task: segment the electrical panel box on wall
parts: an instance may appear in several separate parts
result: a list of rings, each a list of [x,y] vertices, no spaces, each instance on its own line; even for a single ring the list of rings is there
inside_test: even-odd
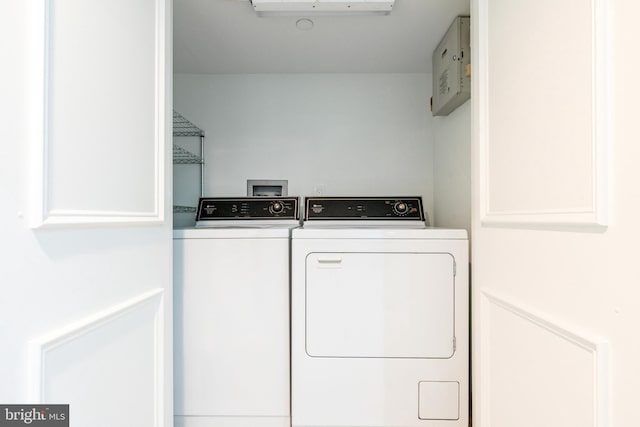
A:
[[[457,16],[433,53],[432,59],[433,67],[433,94],[431,102],[432,115],[437,116],[446,116],[470,98],[470,75],[469,71],[470,57],[470,18],[466,16]]]

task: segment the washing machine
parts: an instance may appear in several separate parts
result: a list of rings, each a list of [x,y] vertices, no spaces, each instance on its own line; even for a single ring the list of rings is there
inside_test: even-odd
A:
[[[469,398],[468,298],[468,238],[465,230],[427,228],[421,197],[391,198],[307,198],[303,227],[292,231],[292,426],[467,427]]]
[[[174,420],[177,427],[290,427],[290,234],[292,228],[299,226],[298,199],[294,197],[204,198],[199,201],[196,228],[174,230]]]

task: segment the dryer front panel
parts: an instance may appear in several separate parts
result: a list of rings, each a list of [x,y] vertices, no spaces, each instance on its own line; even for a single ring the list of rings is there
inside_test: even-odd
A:
[[[445,359],[454,355],[454,312],[455,298],[454,289],[455,263],[454,258],[450,253],[372,252],[312,252],[306,258],[305,313],[305,341],[306,353],[312,357],[337,358],[424,358]]]

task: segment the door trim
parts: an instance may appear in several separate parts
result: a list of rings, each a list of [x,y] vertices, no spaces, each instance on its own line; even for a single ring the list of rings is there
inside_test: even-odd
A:
[[[52,78],[49,63],[53,54],[51,32],[53,17],[51,12],[57,0],[40,0],[30,3],[31,28],[34,35],[31,41],[30,74],[31,91],[29,95],[31,115],[33,119],[30,125],[31,131],[29,185],[30,202],[28,219],[31,228],[83,225],[127,225],[162,224],[165,218],[165,160],[167,156],[167,137],[170,133],[167,127],[172,122],[167,118],[170,113],[167,104],[170,95],[166,64],[171,58],[169,53],[170,43],[168,32],[166,28],[167,0],[152,0],[155,6],[154,62],[153,71],[154,86],[153,173],[149,190],[153,192],[151,206],[142,209],[132,205],[115,211],[95,209],[89,206],[82,207],[82,194],[74,202],[74,206],[51,207],[52,196],[51,189],[53,184],[48,175],[52,166],[49,158],[50,148],[49,129],[51,112],[49,106],[52,95]],[[78,179],[90,179],[90,177],[78,177]],[[61,169],[65,165],[54,165]],[[124,192],[127,188],[116,188]],[[100,162],[101,158],[90,161]]]
[[[475,352],[478,356],[475,364],[476,372],[474,380],[478,386],[476,400],[476,413],[479,418],[480,425],[489,426],[493,424],[490,411],[491,403],[491,372],[492,350],[491,340],[492,328],[497,325],[491,318],[491,310],[496,308],[504,310],[515,319],[523,319],[528,326],[532,326],[544,335],[560,338],[559,344],[578,351],[586,352],[592,361],[592,370],[583,373],[593,382],[593,402],[592,415],[595,427],[605,427],[609,426],[610,398],[610,379],[611,375],[609,342],[603,338],[589,335],[582,331],[577,330],[560,319],[555,319],[548,314],[540,313],[506,296],[485,289],[480,290],[477,306],[479,323],[475,328],[484,332],[477,336]],[[538,348],[542,355],[552,351],[552,348]]]
[[[474,112],[472,123],[478,144],[479,166],[480,221],[484,226],[530,226],[543,228],[587,226],[600,228],[608,225],[609,210],[608,153],[610,100],[608,76],[609,52],[610,46],[608,32],[608,9],[606,0],[591,0],[591,27],[592,31],[591,50],[591,89],[592,93],[591,106],[592,119],[591,162],[591,179],[592,205],[575,208],[568,208],[529,210],[525,209],[499,210],[492,208],[490,203],[492,191],[490,177],[489,151],[491,143],[489,135],[489,42],[488,38],[489,18],[489,0],[474,0],[475,7],[472,14],[476,29],[472,38],[475,62],[472,75],[474,92],[472,98]]]
[[[135,297],[45,335],[31,340],[29,344],[29,402],[47,403],[47,379],[55,379],[56,375],[61,373],[47,369],[47,361],[56,351],[68,345],[72,346],[86,338],[91,340],[91,334],[100,332],[131,314],[144,313],[146,308],[152,317],[142,319],[154,325],[151,338],[153,358],[152,362],[154,381],[153,397],[155,409],[153,425],[158,427],[164,425],[165,405],[165,391],[166,385],[164,380],[166,365],[164,354],[166,345],[164,335],[165,326],[164,297],[164,289],[159,288],[144,293]],[[130,327],[134,329],[141,326],[131,322]],[[127,353],[128,348],[122,348],[123,355]],[[114,368],[113,375],[118,375],[118,371]],[[112,345],[119,344],[115,339]],[[93,374],[90,370],[86,374]]]

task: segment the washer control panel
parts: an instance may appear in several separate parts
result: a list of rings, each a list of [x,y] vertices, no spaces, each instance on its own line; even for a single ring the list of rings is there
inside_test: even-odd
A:
[[[209,198],[200,198],[196,221],[208,221],[238,219],[245,219],[249,220],[256,219],[275,219],[298,220],[298,198],[294,197],[250,197],[234,198],[211,197]]]
[[[314,197],[306,199],[305,210],[305,220],[388,220],[406,220],[421,221],[425,220],[421,197],[372,198],[328,197]]]

